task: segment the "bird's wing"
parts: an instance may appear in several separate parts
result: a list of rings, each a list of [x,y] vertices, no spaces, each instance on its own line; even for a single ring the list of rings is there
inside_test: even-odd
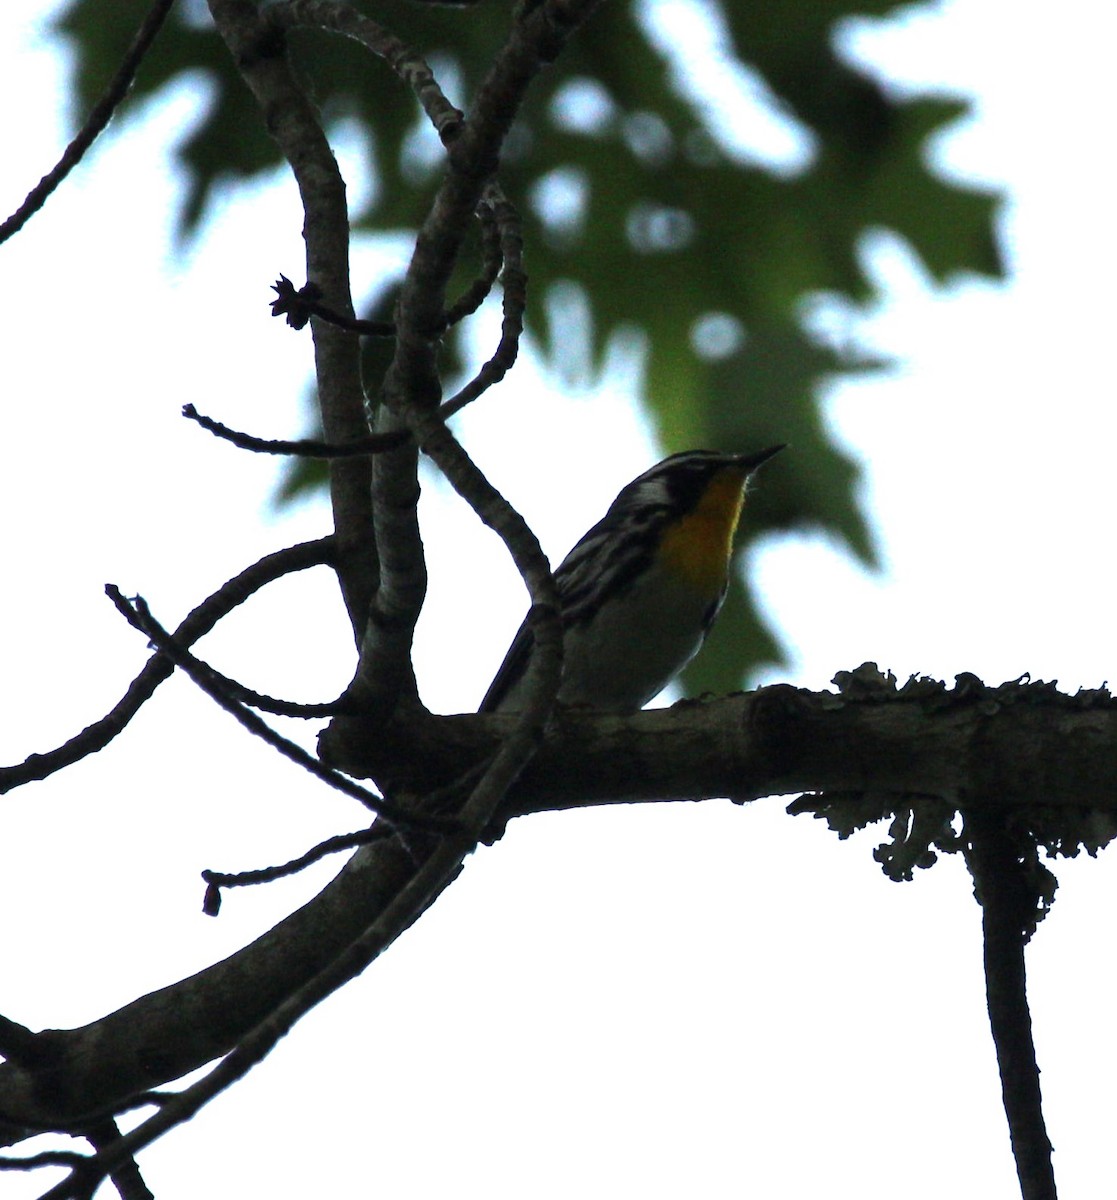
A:
[[[495,711],[516,682],[521,678],[526,670],[534,644],[534,637],[527,618],[525,618],[511,644],[478,709],[482,713]]]
[[[556,588],[565,626],[578,625],[596,606],[601,575],[604,569],[614,575],[614,582],[624,584],[641,560],[641,542],[650,535],[645,524],[633,528],[631,536],[623,547],[610,545],[615,541],[613,524],[606,518],[589,530],[572,549],[554,573]],[[479,708],[480,712],[494,712],[527,669],[535,641],[526,617],[516,635]]]

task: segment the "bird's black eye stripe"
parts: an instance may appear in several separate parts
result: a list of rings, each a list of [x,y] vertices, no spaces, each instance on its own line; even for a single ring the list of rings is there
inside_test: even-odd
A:
[[[627,486],[618,497],[614,507],[626,508],[646,503],[653,505],[667,504],[676,515],[682,515],[696,506],[715,472],[730,461],[726,456],[708,452],[690,452],[664,461]]]
[[[706,452],[691,452],[659,464],[621,490],[605,517],[585,535],[555,574],[562,603],[564,625],[577,625],[594,618],[603,601],[624,595],[644,572],[655,555],[666,527],[696,507],[717,468],[727,464],[724,456]]]

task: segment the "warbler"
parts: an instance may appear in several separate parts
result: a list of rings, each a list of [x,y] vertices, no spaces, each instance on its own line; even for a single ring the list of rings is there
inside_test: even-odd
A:
[[[721,607],[727,588],[730,553],[750,475],[785,446],[777,445],[751,455],[698,450],[672,455],[624,486],[602,519],[581,538],[554,573],[563,627],[564,664],[557,702],[619,713],[635,712],[661,691],[698,652]],[[513,711],[522,706],[524,681],[534,638],[525,618],[480,706],[480,712]]]

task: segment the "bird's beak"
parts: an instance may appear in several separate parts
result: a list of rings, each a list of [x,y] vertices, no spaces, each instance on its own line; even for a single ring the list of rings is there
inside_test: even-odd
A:
[[[736,460],[738,466],[744,470],[746,474],[750,474],[756,470],[764,463],[786,447],[786,444],[780,444],[754,454],[738,456]]]

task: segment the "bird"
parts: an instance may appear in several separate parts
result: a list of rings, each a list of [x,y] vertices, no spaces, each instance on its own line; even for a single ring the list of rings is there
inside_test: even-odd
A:
[[[579,540],[554,573],[563,630],[564,662],[556,703],[615,713],[637,712],[677,676],[699,650],[723,603],[727,587],[730,554],[750,475],[786,446],[780,444],[750,455],[696,449],[668,456],[623,487],[602,519]],[[514,712],[523,707],[525,679],[533,648],[533,635],[526,617],[481,703],[479,712]]]

